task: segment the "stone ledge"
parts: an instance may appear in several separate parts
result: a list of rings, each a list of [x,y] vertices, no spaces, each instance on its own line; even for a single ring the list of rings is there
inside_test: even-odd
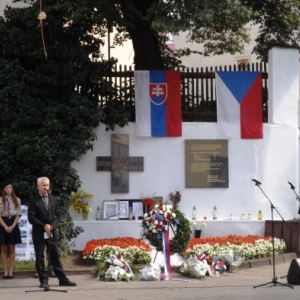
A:
[[[264,258],[247,260],[243,262],[243,263],[239,268],[241,269],[246,268],[250,268],[261,267],[271,265],[273,264],[273,258],[271,257],[267,258]],[[281,254],[275,257],[275,264],[288,263],[290,263],[292,259],[297,258],[297,257],[296,253],[283,253],[285,254]]]

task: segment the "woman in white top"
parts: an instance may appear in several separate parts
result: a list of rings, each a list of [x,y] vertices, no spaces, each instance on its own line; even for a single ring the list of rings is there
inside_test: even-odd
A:
[[[0,199],[0,237],[1,255],[3,268],[4,272],[3,279],[14,279],[13,272],[15,260],[15,245],[21,243],[22,243],[20,231],[18,224],[19,219],[21,214],[21,201],[15,194],[10,180],[6,180],[0,184],[2,195]],[[8,253],[9,255],[9,267],[8,264]]]

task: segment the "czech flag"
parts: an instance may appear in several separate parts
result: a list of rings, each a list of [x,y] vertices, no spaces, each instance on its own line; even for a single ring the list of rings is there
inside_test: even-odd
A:
[[[260,72],[216,72],[216,84],[217,106],[217,121],[219,138],[226,139],[258,139],[263,138],[263,126],[262,103],[262,89],[261,76]]]
[[[182,135],[182,122],[181,105],[180,82],[180,71],[134,71],[135,85],[135,96],[136,118],[136,132],[138,136],[165,137],[178,137]]]

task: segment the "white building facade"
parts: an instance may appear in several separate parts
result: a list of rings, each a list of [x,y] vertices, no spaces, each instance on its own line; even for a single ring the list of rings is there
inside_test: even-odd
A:
[[[217,123],[182,123],[183,132],[182,137],[174,138],[143,138],[135,135],[135,123],[123,128],[118,128],[113,132],[106,132],[104,125],[96,129],[98,140],[94,146],[94,151],[85,154],[80,161],[72,164],[77,170],[82,181],[82,188],[95,195],[92,205],[93,211],[89,215],[89,221],[81,221],[81,215],[74,212],[71,207],[70,212],[76,225],[82,226],[86,230],[75,241],[75,249],[82,249],[88,240],[96,238],[127,236],[139,237],[141,221],[123,221],[114,220],[96,221],[96,209],[104,200],[125,199],[136,199],[150,195],[162,196],[166,201],[170,191],[176,189],[181,191],[182,197],[180,208],[190,220],[193,206],[197,208],[198,222],[204,222],[204,216],[209,224],[203,232],[203,236],[213,236],[232,233],[243,234],[259,234],[264,235],[264,221],[257,221],[258,210],[262,210],[264,220],[271,218],[270,203],[264,194],[254,183],[250,178],[254,178],[262,183],[261,187],[285,220],[297,218],[299,203],[289,185],[288,181],[293,183],[299,192],[299,139],[298,116],[299,80],[299,69],[298,50],[275,48],[270,51],[269,86],[269,123],[263,125],[264,135],[263,139],[251,140],[228,140],[229,176],[229,188],[185,188],[185,140],[190,139],[207,140],[218,140]],[[129,150],[130,156],[144,156],[144,172],[130,172],[129,179],[129,193],[111,193],[111,172],[96,172],[96,156],[111,156],[111,134],[129,134]],[[218,221],[212,221],[212,212],[215,204],[218,209]],[[239,220],[243,214],[251,214],[252,220],[247,221]],[[273,218],[280,221],[280,217],[275,211]],[[233,222],[228,220],[231,213],[234,217]]]

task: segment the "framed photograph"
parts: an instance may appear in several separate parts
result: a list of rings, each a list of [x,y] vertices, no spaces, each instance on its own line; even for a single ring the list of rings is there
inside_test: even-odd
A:
[[[142,221],[144,215],[146,211],[146,208],[142,201],[142,199],[131,199],[133,200],[128,200],[129,204],[129,209],[132,208],[133,218],[135,219],[136,215],[140,221],[141,219]]]
[[[158,205],[163,204],[163,197],[159,196],[157,197],[153,197],[153,199],[155,203],[153,204]]]
[[[119,202],[119,219],[126,220],[130,219],[129,218],[129,201],[125,200],[118,200]]]
[[[102,220],[119,220],[119,201],[111,200],[104,200],[102,203]]]

